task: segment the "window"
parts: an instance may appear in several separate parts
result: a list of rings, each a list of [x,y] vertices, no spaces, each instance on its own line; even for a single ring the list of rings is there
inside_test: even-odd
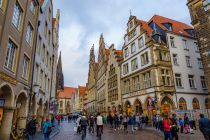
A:
[[[35,4],[34,0],[31,0],[30,6],[30,10],[34,15],[35,13]]]
[[[139,47],[140,48],[142,48],[144,45],[144,41],[142,36],[138,41]]]
[[[49,30],[48,32],[48,44],[50,45],[51,38],[51,34]]]
[[[27,27],[26,35],[26,39],[27,43],[31,45],[32,43],[33,33],[33,29],[30,23],[29,23]]]
[[[165,69],[161,69],[161,73],[162,77],[163,85],[168,86],[172,85],[171,84],[170,76],[169,71],[170,70]]]
[[[149,63],[149,61],[148,52],[147,52],[141,55],[141,65],[143,66]]]
[[[130,24],[130,30],[133,26],[133,21],[131,21]]]
[[[161,52],[160,50],[159,54],[160,56],[160,60],[163,61],[168,61],[167,52]]]
[[[15,54],[16,56],[17,47],[10,39],[9,42],[7,46],[7,52],[5,64],[5,67],[10,70],[13,71],[14,68],[15,56],[16,58]]]
[[[200,69],[203,69],[203,65],[201,59],[200,58],[196,59],[198,60],[198,65]]]
[[[132,60],[131,63],[131,67],[132,71],[137,69],[138,67],[138,65],[137,58],[136,58]]]
[[[200,76],[201,81],[201,85],[203,89],[207,89],[207,84],[204,76]]]
[[[184,98],[180,98],[179,101],[179,109],[182,110],[187,110],[187,106],[186,102]]]
[[[46,21],[45,24],[45,38],[48,34],[48,25]]]
[[[182,84],[181,74],[175,74],[175,78],[176,86],[179,87],[183,87]]]
[[[195,51],[198,52],[199,52],[199,50],[197,42],[194,42]]]
[[[38,45],[37,51],[39,55],[41,55],[42,47],[42,43],[41,36],[39,36]]]
[[[210,9],[210,0],[203,0],[203,2],[204,10],[207,11]]]
[[[173,54],[173,61],[174,65],[178,65],[178,61],[177,54]]]
[[[150,72],[147,72],[143,74],[143,80],[144,88],[148,88],[151,87],[152,83],[151,82],[151,76]]]
[[[136,50],[135,41],[132,45],[131,43],[131,53],[134,53]]]
[[[196,88],[195,82],[194,75],[188,75],[190,88]]]
[[[48,18],[50,22],[51,16],[51,9],[49,7],[49,11]]]
[[[42,89],[43,85],[43,70],[41,70],[39,80],[40,86]]]
[[[194,109],[200,109],[200,107],[199,102],[197,98],[194,98],[192,102],[193,108]]]
[[[187,67],[192,67],[191,64],[190,60],[190,56],[186,56],[186,61]]]
[[[23,12],[19,4],[17,3],[16,3],[14,8],[12,22],[14,26],[15,26],[18,30],[21,24],[22,12]]]
[[[127,47],[125,50],[125,58],[129,56],[129,52]]]
[[[63,101],[60,101],[60,106],[62,109],[63,105]]]
[[[23,63],[22,76],[24,79],[28,80],[29,72],[29,66],[30,60],[29,59],[25,54],[24,56]]]
[[[174,37],[170,37],[170,41],[171,47],[175,47]]]
[[[189,49],[187,45],[187,40],[182,39],[184,40],[182,40],[183,44],[183,48],[186,50],[190,50]]]
[[[124,75],[128,73],[129,72],[128,67],[128,63],[127,63],[123,65],[123,73]]]
[[[36,64],[35,71],[35,82],[38,83],[38,80],[39,68],[38,64]]]

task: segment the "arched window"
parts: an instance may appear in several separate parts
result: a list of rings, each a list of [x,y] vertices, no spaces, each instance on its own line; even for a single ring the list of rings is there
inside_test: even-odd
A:
[[[208,97],[205,101],[205,103],[206,109],[210,109],[210,99]]]
[[[182,110],[187,110],[187,106],[186,102],[184,98],[180,98],[179,101],[179,109]]]
[[[193,109],[200,109],[200,107],[199,102],[197,98],[194,98],[192,102]]]
[[[63,101],[60,101],[60,107],[63,107]]]

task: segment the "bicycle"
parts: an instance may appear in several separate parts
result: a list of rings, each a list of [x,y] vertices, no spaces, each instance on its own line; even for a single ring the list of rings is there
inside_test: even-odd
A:
[[[80,128],[83,130],[81,130],[82,134],[81,136],[82,140],[84,140],[86,136],[85,132],[86,130],[85,131],[86,128],[84,126]]]

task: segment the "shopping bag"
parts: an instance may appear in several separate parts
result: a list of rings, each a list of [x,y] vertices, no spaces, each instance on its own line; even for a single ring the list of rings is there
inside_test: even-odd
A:
[[[77,127],[75,125],[74,130],[76,133],[77,131]]]

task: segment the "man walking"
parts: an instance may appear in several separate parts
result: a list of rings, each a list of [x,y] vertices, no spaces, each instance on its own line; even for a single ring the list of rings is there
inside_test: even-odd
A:
[[[206,119],[203,114],[200,114],[199,124],[199,128],[201,132],[202,132],[205,139],[206,140],[210,140],[210,121],[207,117]]]
[[[29,140],[33,140],[33,138],[36,132],[36,124],[37,124],[35,116],[33,116],[31,120],[27,123],[26,128],[26,130],[28,134],[28,138]]]

